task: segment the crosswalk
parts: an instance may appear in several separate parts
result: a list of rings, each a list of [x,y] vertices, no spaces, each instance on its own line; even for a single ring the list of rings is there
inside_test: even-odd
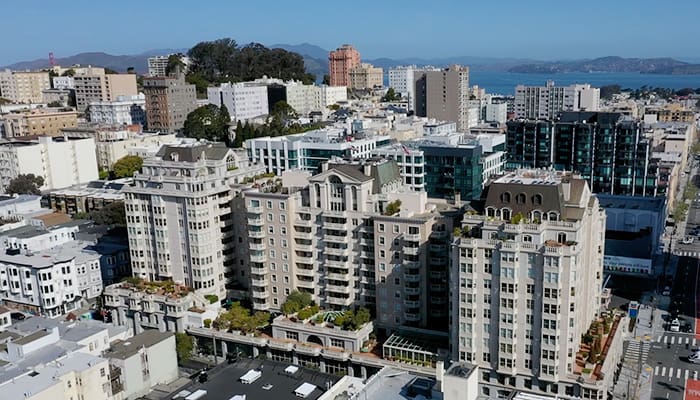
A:
[[[700,252],[694,251],[682,251],[676,250],[675,252],[674,250],[674,255],[684,257],[696,257],[696,258],[700,256]]]
[[[679,368],[669,367],[657,365],[654,370],[654,376],[660,377],[664,377],[669,379],[681,379],[685,380],[690,379],[698,379],[698,370],[691,370],[683,368]]]
[[[646,360],[649,352],[650,346],[650,342],[642,342],[634,340],[630,341],[625,352],[624,356],[625,360],[632,361],[637,361],[641,359],[642,363]]]
[[[691,346],[695,347],[697,344],[697,339],[693,337],[687,336],[683,337],[662,335],[657,337],[657,342],[665,344],[669,343],[672,345],[676,344],[681,345],[685,344]]]

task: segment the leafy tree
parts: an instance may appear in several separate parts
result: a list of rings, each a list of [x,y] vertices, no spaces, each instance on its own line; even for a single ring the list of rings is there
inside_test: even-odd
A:
[[[385,210],[385,215],[391,216],[399,212],[402,203],[401,200],[396,200],[388,204]]]
[[[120,74],[116,70],[106,67],[103,69],[105,70],[105,74]]]
[[[284,302],[281,307],[281,311],[286,315],[292,314],[305,308],[312,305],[313,301],[311,295],[308,293],[295,290],[289,294]]]
[[[105,180],[109,179],[110,174],[108,170],[102,169],[100,169],[98,175],[99,173],[99,179],[101,180]]]
[[[228,127],[230,123],[230,118],[225,106],[220,108],[212,104],[208,104],[200,107],[189,113],[184,124],[183,132],[186,137],[200,139],[205,139],[211,141],[228,141]]]
[[[63,72],[64,73],[60,76],[67,77],[71,77],[75,76],[75,70],[71,68]]]
[[[9,182],[9,183],[5,190],[7,194],[40,194],[40,187],[44,185],[44,178],[40,176],[36,176],[33,174],[20,174]]]
[[[283,121],[287,121],[293,119],[297,119],[298,115],[294,108],[289,105],[286,101],[279,101],[274,104],[270,115],[280,118]]]
[[[257,312],[251,315],[250,310],[242,306],[238,301],[232,304],[231,308],[217,317],[215,321],[212,322],[212,327],[219,329],[230,331],[235,330],[239,330],[245,333],[249,333],[253,332],[257,329],[264,326],[269,323],[270,314],[266,312]]]
[[[140,170],[143,164],[143,160],[141,157],[132,155],[127,155],[116,161],[113,166],[113,171],[115,178],[133,177],[134,173]]]
[[[136,72],[134,67],[128,67],[126,72],[128,73],[126,74],[136,74]]]
[[[169,55],[165,71],[167,76],[169,75],[177,70],[179,70],[184,73],[185,64],[182,60],[183,54],[172,54]]]
[[[197,72],[193,72],[195,73],[190,73],[186,75],[185,79],[187,83],[195,85],[196,89],[197,98],[204,99],[202,98],[207,98],[207,88],[210,83],[203,77],[201,73]]]
[[[330,76],[329,74],[325,74],[323,75],[322,84],[326,85],[330,85]]]
[[[189,360],[192,354],[193,348],[193,338],[185,333],[175,333],[177,358],[179,363],[183,363]]]
[[[391,86],[387,91],[385,95],[382,99],[382,101],[387,102],[391,102],[400,99],[400,96],[397,95],[395,91]]]
[[[108,204],[101,208],[91,211],[89,214],[90,219],[98,225],[113,225],[122,226],[126,225],[126,216],[124,203],[121,201],[115,201],[115,202]]]

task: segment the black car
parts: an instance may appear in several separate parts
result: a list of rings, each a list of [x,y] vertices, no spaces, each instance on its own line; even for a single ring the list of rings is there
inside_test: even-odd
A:
[[[26,315],[20,312],[13,312],[9,315],[11,315],[11,319],[20,321],[26,319]]]

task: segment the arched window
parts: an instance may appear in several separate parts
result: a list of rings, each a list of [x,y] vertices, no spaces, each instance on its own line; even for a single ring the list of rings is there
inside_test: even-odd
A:
[[[548,219],[551,221],[557,221],[558,219],[558,214],[555,212],[550,212],[548,216]]]
[[[542,219],[542,214],[539,210],[536,210],[532,211],[532,220],[535,222],[540,222]]]
[[[504,203],[510,203],[511,199],[511,195],[510,192],[505,192],[501,194],[501,201]]]
[[[532,201],[533,205],[539,206],[537,205],[542,205],[542,201],[543,199],[542,195],[538,193],[533,196],[532,197]]]
[[[559,232],[557,236],[557,242],[560,243],[566,243],[567,241],[567,234],[563,232]]]
[[[530,235],[523,235],[523,242],[530,243],[532,242],[532,236]]]
[[[516,203],[519,204],[525,204],[526,200],[526,196],[524,193],[520,193],[516,195]]]
[[[496,213],[494,208],[490,207],[487,207],[486,209],[486,213],[488,217],[495,217]]]
[[[506,208],[503,208],[501,211],[501,215],[503,220],[510,220],[511,218],[511,210]]]

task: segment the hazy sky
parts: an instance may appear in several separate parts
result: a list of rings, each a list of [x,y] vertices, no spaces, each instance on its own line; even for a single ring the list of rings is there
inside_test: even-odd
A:
[[[365,58],[439,57],[467,55],[473,56],[548,59],[568,59],[616,55],[628,57],[656,57],[669,56],[700,61],[700,0],[586,0],[582,1],[510,0],[412,0],[394,1],[372,0],[337,1],[331,0],[271,0],[263,1],[215,0],[184,1],[178,0],[121,0],[117,1],[75,0],[68,2],[51,2],[47,0],[2,1],[0,12],[3,16],[0,37],[0,65],[26,60],[46,57],[50,50],[58,58],[88,51],[102,51],[112,54],[136,54],[150,49],[171,48],[187,48],[200,41],[229,36],[241,44],[253,41],[269,45],[278,43],[295,44],[308,42],[330,50],[344,43],[353,43]]]

